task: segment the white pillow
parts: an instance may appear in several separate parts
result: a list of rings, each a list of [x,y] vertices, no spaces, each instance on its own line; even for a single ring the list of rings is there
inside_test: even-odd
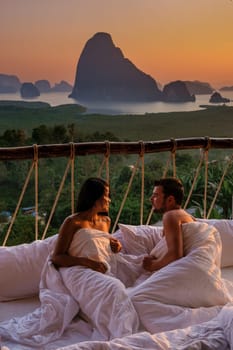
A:
[[[136,255],[141,254],[150,254],[151,251],[161,238],[162,234],[162,226],[142,225],[137,226],[124,224],[119,224],[119,229],[112,235],[120,240],[123,246],[123,252]],[[223,219],[197,219],[198,221],[202,221],[214,226],[219,232],[221,237],[222,245],[221,267],[233,266],[233,220]]]
[[[211,225],[212,225],[219,231],[222,243],[221,267],[233,266],[233,220],[223,219],[198,219],[198,221],[203,221]]]
[[[38,294],[39,290],[40,275],[45,262],[50,252],[53,250],[57,236],[56,235],[43,240],[38,240],[28,244],[22,244],[17,246],[5,247],[0,247],[0,301],[5,301],[24,298]]]
[[[163,229],[161,226],[143,225],[137,225],[139,226],[123,224],[119,223],[118,225],[120,230],[120,232],[122,239],[121,241],[123,245],[124,251],[129,254],[137,255],[146,254],[150,254],[151,251],[160,240],[162,236]],[[119,231],[118,233],[118,239],[119,237]]]

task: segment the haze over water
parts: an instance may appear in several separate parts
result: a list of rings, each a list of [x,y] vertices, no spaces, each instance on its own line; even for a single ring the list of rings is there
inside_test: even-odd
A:
[[[210,104],[209,101],[210,95],[196,95],[196,102],[175,103],[159,102],[137,103],[116,103],[108,102],[110,103],[90,104],[87,107],[87,113],[112,114],[134,114],[157,113],[161,113],[183,111],[190,111],[199,110],[203,108],[199,105],[216,105],[214,104]],[[68,104],[79,103],[79,102],[75,100],[68,97],[69,94],[66,92],[53,92],[49,93],[42,93],[39,97],[31,99],[22,99],[20,94],[0,94],[0,100],[21,100],[34,102],[36,101],[47,102],[52,106],[56,106],[64,104]],[[226,104],[229,106],[233,106],[233,91],[220,91],[221,95],[230,99],[232,101]]]

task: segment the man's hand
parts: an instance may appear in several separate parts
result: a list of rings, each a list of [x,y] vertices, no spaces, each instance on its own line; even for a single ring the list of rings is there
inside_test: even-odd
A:
[[[155,265],[154,267],[156,260],[156,258],[152,256],[145,256],[143,260],[143,264],[142,264],[144,269],[150,272],[152,272],[156,270]]]
[[[121,251],[122,247],[122,246],[120,242],[120,241],[115,238],[110,238],[110,245],[112,252],[117,253]]]

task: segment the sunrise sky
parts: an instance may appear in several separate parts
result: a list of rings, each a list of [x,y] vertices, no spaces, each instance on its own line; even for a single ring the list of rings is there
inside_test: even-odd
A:
[[[210,83],[215,88],[233,85],[233,0],[228,0],[0,0],[0,73],[17,75],[21,82],[48,79],[53,84],[65,80],[72,84],[74,83],[77,63],[86,41],[98,32],[106,32],[110,34],[115,45],[121,49],[125,57],[132,61],[137,67],[153,77],[157,82],[164,84],[176,80],[197,80]]]

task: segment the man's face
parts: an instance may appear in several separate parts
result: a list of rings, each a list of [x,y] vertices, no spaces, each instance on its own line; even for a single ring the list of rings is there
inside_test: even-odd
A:
[[[162,186],[155,186],[152,193],[151,200],[152,206],[154,210],[154,212],[160,213],[164,213],[166,210],[166,199],[164,195]]]

